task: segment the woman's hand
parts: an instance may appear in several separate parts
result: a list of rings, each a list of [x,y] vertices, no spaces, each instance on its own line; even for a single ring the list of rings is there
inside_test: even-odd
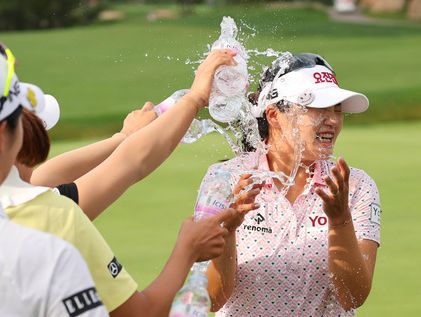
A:
[[[143,128],[158,117],[153,109],[154,106],[152,102],[146,102],[142,108],[133,111],[129,113],[126,117],[124,121],[123,126],[120,132],[122,134],[126,137],[130,135],[138,130]]]
[[[349,180],[350,170],[344,159],[340,157],[337,161],[335,166],[331,169],[334,179],[328,176],[323,177],[330,190],[326,191],[320,188],[316,188],[316,192],[323,201],[323,209],[329,220],[329,225],[333,226],[337,226],[349,223],[352,219],[348,204],[349,186]]]
[[[233,50],[227,49],[218,49],[210,52],[206,58],[198,68],[196,72],[195,78],[189,92],[186,96],[188,96],[197,100],[198,109],[205,107],[208,103],[209,98],[213,80],[214,74],[217,68],[222,65],[235,65],[236,63],[233,58],[237,54]]]
[[[224,226],[229,232],[233,232],[240,226],[244,219],[244,217],[249,211],[254,210],[259,208],[261,206],[255,202],[256,196],[259,194],[264,183],[260,184],[254,184],[250,190],[245,191],[245,188],[253,183],[252,174],[245,174],[240,177],[238,182],[234,188],[233,193],[236,201],[229,206],[235,210],[237,215],[224,222]]]
[[[196,222],[194,221],[193,217],[190,217],[182,223],[177,242],[177,244],[180,248],[184,248],[190,252],[193,260],[196,261],[204,261],[212,259],[221,255],[225,246],[225,237],[228,233],[227,229],[221,224],[228,222],[232,222],[237,216],[237,211],[233,209],[225,209],[216,215]]]

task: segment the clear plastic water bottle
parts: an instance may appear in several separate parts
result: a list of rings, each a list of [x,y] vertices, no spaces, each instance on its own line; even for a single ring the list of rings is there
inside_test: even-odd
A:
[[[202,185],[199,191],[199,196],[195,206],[194,217],[196,221],[210,217],[217,214],[222,210],[228,208],[231,202],[233,196],[232,193],[232,189],[230,184],[231,178],[231,173],[224,169],[222,168],[216,170],[213,174],[208,175],[207,180]]]
[[[180,99],[190,91],[189,89],[182,89],[176,91],[170,96],[164,100],[154,107],[154,110],[158,117],[159,116],[161,115],[174,105],[176,104],[179,99]]]
[[[231,185],[230,186],[231,174],[226,170],[222,168],[217,170],[212,174],[208,175],[207,179],[200,188],[198,199],[195,206],[194,215],[195,222],[208,218],[217,214],[230,206],[233,197]],[[196,262],[192,267],[192,271],[197,271],[206,272],[210,261]]]
[[[185,285],[176,295],[172,305],[169,317],[207,317],[210,310],[210,299],[207,290],[208,279],[206,273],[209,261],[204,262],[198,262],[193,265],[190,277]],[[210,179],[202,184],[199,194],[199,198],[195,207],[195,221],[199,221],[205,219],[218,213],[222,210],[229,207],[232,197],[232,190],[230,184],[231,174],[227,171],[223,169],[218,169],[213,175],[209,175]]]
[[[193,119],[192,123],[184,136],[181,141],[181,143],[188,144],[193,143],[202,137],[216,130],[215,125],[211,120],[203,120]],[[182,89],[176,91],[170,96],[154,107],[155,113],[159,116],[161,115],[177,103],[178,100],[180,99],[190,91],[189,89]]]
[[[207,317],[210,310],[211,303],[207,289],[208,280],[206,275],[202,272],[198,271],[193,271],[190,276],[187,282],[176,295],[170,310],[169,317]]]
[[[237,27],[234,21],[231,17],[223,17],[221,24],[221,34],[218,40],[214,42],[211,48],[213,50],[227,48],[234,50],[237,54],[234,59],[238,65],[233,66],[223,65],[219,67],[215,73],[213,85],[209,103],[209,113],[217,121],[228,123],[233,121],[238,117],[241,107],[245,99],[245,95],[248,85],[248,77],[247,62],[248,56],[244,47],[236,39],[238,31]]]

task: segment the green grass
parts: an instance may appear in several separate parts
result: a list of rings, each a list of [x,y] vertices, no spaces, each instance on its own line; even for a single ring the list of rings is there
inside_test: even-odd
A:
[[[284,9],[273,7],[227,7],[218,11],[202,7],[194,7],[194,13],[174,20],[148,22],[144,16],[157,6],[121,5],[116,7],[126,13],[125,20],[114,23],[98,23],[90,26],[56,30],[0,33],[0,40],[11,47],[18,59],[17,71],[21,80],[35,83],[59,99],[62,109],[62,121],[52,132],[55,138],[108,135],[117,130],[127,112],[149,100],[159,102],[175,90],[190,86],[195,65],[185,65],[187,59],[198,60],[217,37],[222,16],[231,15],[243,27],[242,40],[248,48],[317,52],[327,57],[337,72],[339,80],[345,87],[366,93],[371,101],[370,109],[364,114],[347,118],[354,125],[345,129],[337,147],[337,153],[343,155],[351,165],[364,169],[375,179],[380,189],[383,209],[382,228],[382,245],[379,251],[372,293],[358,315],[363,317],[416,316],[420,314],[421,288],[421,259],[419,249],[421,240],[417,226],[421,221],[417,196],[420,189],[421,147],[419,122],[364,126],[356,124],[383,121],[421,119],[421,28],[419,24],[395,26],[355,25],[330,21],[323,12],[306,9]],[[201,179],[210,164],[229,155],[229,151],[219,136],[210,136],[196,144],[189,146],[181,145],[167,162],[150,177],[132,188],[95,222],[119,258],[143,288],[158,275],[170,252],[182,220],[192,213],[197,189]],[[55,143],[52,151],[58,153],[89,141]],[[244,24],[255,27],[259,33],[254,37],[244,36],[251,33]],[[252,59],[256,63],[268,63],[269,59]]]
[[[231,7],[215,10],[202,6],[193,7],[193,14],[170,20],[150,22],[145,19],[147,13],[159,7],[136,5],[119,5],[115,7],[127,13],[125,20],[113,23],[99,23],[89,26],[53,30],[1,33],[0,39],[12,48],[18,59],[17,71],[21,80],[37,83],[47,92],[53,93],[60,101],[62,108],[62,119],[60,125],[52,131],[54,138],[82,136],[103,135],[116,130],[127,112],[149,100],[159,102],[174,91],[190,85],[196,65],[185,65],[187,59],[198,60],[207,49],[206,45],[211,43],[218,37],[220,21],[223,15],[232,15],[243,30],[241,37],[246,47],[263,50],[269,47],[281,51],[312,51],[325,55],[337,71],[338,79],[345,87],[366,93],[369,97],[372,105],[367,113],[351,119],[353,123],[375,122],[389,120],[421,119],[421,71],[421,61],[419,54],[421,43],[421,25],[384,26],[347,24],[330,21],[324,12],[307,9],[288,9],[276,7]],[[271,59],[253,58],[252,63],[267,64]],[[246,25],[256,28],[258,33],[254,38]],[[252,74],[255,78],[261,70],[260,66]]]
[[[372,291],[366,303],[359,311],[359,316],[372,317],[418,316],[420,312],[421,290],[421,259],[419,248],[421,241],[418,227],[421,222],[420,206],[418,198],[420,188],[421,152],[421,122],[411,123],[387,124],[361,127],[357,126],[345,127],[336,147],[336,154],[344,157],[350,165],[363,169],[374,178],[380,190],[382,206],[382,242],[378,255]],[[212,135],[192,145],[180,145],[171,157],[152,175],[140,183],[134,186],[97,220],[96,224],[114,250],[120,260],[139,283],[143,288],[158,275],[169,254],[177,235],[178,229],[183,219],[192,213],[198,186],[208,166],[216,161],[230,156],[230,152],[220,136]],[[81,142],[58,142],[53,147],[53,152],[58,153],[90,141]]]

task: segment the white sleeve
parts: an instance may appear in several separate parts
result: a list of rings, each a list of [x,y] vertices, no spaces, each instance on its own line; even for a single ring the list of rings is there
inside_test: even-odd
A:
[[[47,317],[63,316],[74,317],[78,316],[85,317],[98,317],[109,316],[97,293],[93,280],[84,261],[78,251],[68,243],[64,243],[61,252],[59,252],[56,264],[50,282],[50,286],[47,307]]]

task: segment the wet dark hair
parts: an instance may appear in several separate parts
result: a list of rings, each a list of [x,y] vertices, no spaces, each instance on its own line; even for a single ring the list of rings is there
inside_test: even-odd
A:
[[[322,56],[311,53],[304,53],[296,54],[284,53],[274,61],[270,67],[265,68],[261,76],[257,90],[255,92],[248,95],[248,101],[254,105],[257,105],[260,93],[265,85],[273,81],[277,76],[280,77],[290,72],[300,69],[313,67],[317,65],[324,66],[331,70],[334,74],[335,73],[333,69]],[[269,125],[266,116],[266,112],[263,112],[262,117],[255,118],[257,119],[259,133],[262,141],[266,140],[269,135]],[[257,150],[248,143],[246,133],[244,133],[241,141],[243,149],[248,152],[252,152]],[[286,112],[290,107],[290,103],[281,100],[276,103],[276,107],[282,112]],[[281,70],[282,66],[282,73],[278,74]]]
[[[9,132],[14,132],[16,128],[18,125],[19,119],[21,115],[22,111],[22,106],[20,106],[14,110],[8,117],[4,118],[1,122],[6,122],[6,125]]]
[[[256,118],[258,126],[258,130],[261,140],[262,141],[266,140],[269,135],[269,126],[266,115],[264,111],[262,117]],[[256,91],[248,95],[248,99],[251,104],[257,105],[260,94],[262,90],[262,81],[261,81]],[[254,152],[256,149],[248,142],[247,137],[246,131],[242,136],[241,143],[242,149],[247,152]],[[275,104],[279,111],[284,112],[290,107],[284,104],[282,100]],[[262,80],[264,80],[268,77],[265,77],[267,70],[263,76]],[[269,74],[270,77],[273,74]],[[270,80],[267,81],[270,82]]]
[[[34,167],[44,162],[48,157],[49,152],[50,148],[50,139],[47,131],[44,126],[43,122],[33,113],[26,109],[23,109],[22,123],[23,129],[23,141],[22,146],[18,155],[16,161],[28,167]]]

